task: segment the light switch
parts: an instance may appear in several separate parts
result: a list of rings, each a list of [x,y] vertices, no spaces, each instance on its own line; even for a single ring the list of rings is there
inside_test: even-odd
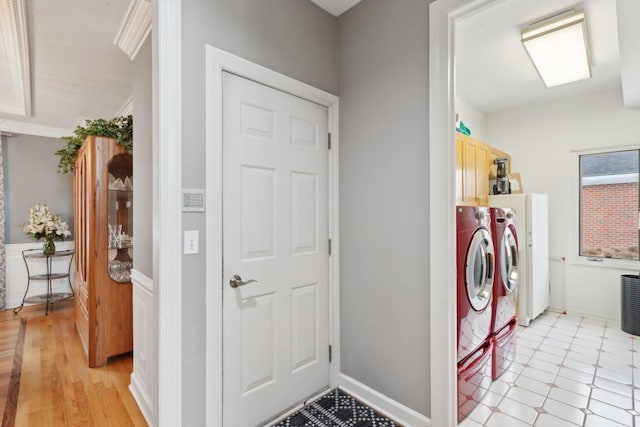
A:
[[[184,247],[183,252],[185,255],[192,254],[197,254],[199,251],[199,231],[195,230],[188,231],[184,231]]]

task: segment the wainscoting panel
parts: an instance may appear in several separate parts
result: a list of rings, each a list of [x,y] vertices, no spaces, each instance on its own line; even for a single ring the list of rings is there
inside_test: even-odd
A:
[[[6,292],[7,298],[6,307],[7,309],[16,307],[20,305],[27,287],[28,279],[27,272],[22,255],[22,251],[30,249],[42,249],[43,242],[32,242],[34,243],[12,244],[5,245],[6,251]],[[42,294],[46,293],[46,288],[47,282],[43,280],[32,280],[28,296]],[[69,292],[69,285],[67,279],[65,278],[52,281],[52,290],[54,293],[59,292]],[[61,258],[59,261],[54,258],[53,265],[54,271],[61,271],[66,269],[66,265],[68,258]],[[60,241],[56,243],[56,250],[64,250],[73,249],[74,245],[74,241]],[[73,285],[73,277],[74,265],[72,261],[71,268],[71,282]]]
[[[155,354],[155,333],[153,301],[153,280],[134,269],[131,275],[133,286],[133,308],[134,350],[133,371],[131,375],[131,381],[129,388],[148,424],[152,426],[153,414],[153,408],[152,392],[157,382],[155,377],[157,362]]]

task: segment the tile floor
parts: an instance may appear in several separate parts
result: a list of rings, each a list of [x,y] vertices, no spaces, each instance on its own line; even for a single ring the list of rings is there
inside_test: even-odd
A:
[[[516,356],[511,368],[495,381],[482,401],[459,426],[464,427],[488,426],[493,427],[539,426],[550,427],[595,426],[599,427],[618,426],[640,427],[640,338],[623,332],[617,323],[555,313],[543,313],[526,328],[519,327],[516,337]]]

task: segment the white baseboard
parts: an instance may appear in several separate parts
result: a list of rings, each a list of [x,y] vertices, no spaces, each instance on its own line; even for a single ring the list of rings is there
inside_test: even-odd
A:
[[[344,374],[340,374],[340,388],[387,417],[400,423],[408,427],[428,427],[432,424],[429,418],[415,411],[348,376]]]
[[[141,411],[145,420],[150,427],[152,424],[152,416],[153,412],[152,408],[151,399],[144,390],[138,377],[134,371],[130,377],[130,382],[129,389],[133,397]]]
[[[22,254],[22,250],[35,249],[42,249],[43,242],[33,242],[33,243],[5,244],[6,258],[6,309],[18,307],[22,302],[26,289],[28,281],[27,273]],[[46,293],[46,281],[39,280],[31,282],[28,296]],[[67,278],[52,281],[52,292],[70,292]],[[74,248],[74,241],[60,241],[56,243],[56,250],[66,250]],[[70,273],[70,278],[72,284],[73,278],[74,265],[72,261]],[[62,264],[66,263],[68,260],[59,259]],[[66,264],[62,267],[66,270]],[[57,263],[56,258],[53,263]]]
[[[611,322],[615,323],[619,325],[621,320],[618,318],[611,317],[585,312],[575,311],[567,309],[562,309],[553,307],[549,307],[546,311],[557,313],[561,313],[572,316],[583,317],[595,320],[605,321],[611,323]]]

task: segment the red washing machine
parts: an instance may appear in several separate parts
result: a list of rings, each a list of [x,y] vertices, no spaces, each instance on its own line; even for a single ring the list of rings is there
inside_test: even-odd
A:
[[[496,273],[494,278],[491,325],[493,346],[492,369],[492,379],[496,379],[507,370],[514,358],[515,354],[514,336],[517,328],[517,318],[516,314],[518,287],[518,267],[519,253],[514,211],[507,208],[491,208],[491,216],[492,220],[491,227],[497,255],[496,260]]]
[[[491,234],[490,208],[466,206],[457,206],[457,366],[458,388],[458,422],[466,417],[484,396],[491,384],[491,377],[493,345],[491,338],[492,301],[495,265],[493,240]]]

